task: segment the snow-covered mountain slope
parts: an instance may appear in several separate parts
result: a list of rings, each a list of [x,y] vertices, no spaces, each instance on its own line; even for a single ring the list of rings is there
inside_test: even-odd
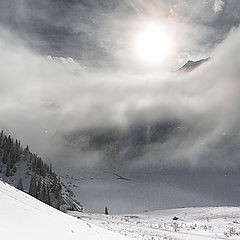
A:
[[[74,218],[55,209],[25,193],[15,188],[4,182],[0,181],[0,239],[5,240],[44,240],[52,239],[65,240],[130,240],[128,238],[91,224],[85,222],[79,219]]]
[[[104,228],[141,240],[157,240],[164,239],[179,240],[177,239],[186,240],[221,239],[228,239],[235,240],[240,239],[240,207],[208,207],[206,208],[187,208],[163,210],[134,215],[115,215],[89,214],[85,213],[69,212],[70,215],[77,217],[89,223],[93,223],[99,226],[106,227]]]
[[[0,177],[6,182],[15,187],[28,193],[38,199],[58,209],[62,207],[74,210],[82,211],[82,206],[75,198],[73,191],[67,187],[61,182],[61,178],[56,174],[52,168],[52,165],[49,165],[42,160],[39,156],[31,152],[28,146],[23,148],[19,140],[15,140],[10,136],[6,136],[2,131],[0,134]]]

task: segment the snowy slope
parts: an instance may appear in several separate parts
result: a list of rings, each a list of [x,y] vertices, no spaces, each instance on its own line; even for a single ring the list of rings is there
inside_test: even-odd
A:
[[[181,239],[181,240],[224,239],[228,239],[235,240],[240,239],[240,207],[209,207],[207,208],[187,208],[163,210],[134,215],[115,215],[110,216],[98,214],[81,213],[73,212],[69,212],[70,215],[75,216],[89,223],[93,223],[99,226],[106,227],[104,228],[141,240],[158,240],[162,239],[175,240]],[[178,220],[173,220],[174,216],[178,218]]]
[[[47,164],[38,155],[31,152],[28,146],[24,148],[19,141],[14,139],[10,136],[6,136],[2,130],[0,133],[0,178],[11,185],[20,189],[26,192],[40,200],[58,209],[63,205],[69,209],[80,211],[82,211],[83,207],[75,197],[74,192],[62,183],[60,176],[57,175],[51,165]]]
[[[15,188],[1,181],[0,182],[0,239],[7,240],[44,240],[42,239],[75,240],[127,240],[128,238],[82,221],[82,220],[69,216],[41,202],[27,194],[18,190]]]

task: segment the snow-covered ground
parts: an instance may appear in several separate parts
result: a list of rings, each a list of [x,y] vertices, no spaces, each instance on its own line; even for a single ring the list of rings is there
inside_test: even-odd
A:
[[[67,240],[127,240],[128,238],[116,233],[112,232],[76,218],[74,218],[55,209],[41,202],[27,194],[18,190],[4,182],[0,181],[0,239],[3,240],[46,240],[50,239]]]
[[[192,240],[215,239],[240,239],[240,208],[236,207],[209,207],[207,208],[187,208],[164,210],[149,212],[143,214],[131,215],[112,215],[95,214],[71,212],[69,214],[83,220],[87,223],[92,223],[110,230],[141,240],[158,240],[162,239],[175,240],[181,239],[182,240]],[[178,220],[173,220],[174,216],[178,218]]]
[[[143,240],[158,240],[163,239],[168,240],[179,240],[226,239],[236,240],[240,238],[240,208],[236,207],[219,207],[197,208],[187,208],[164,210],[150,212],[146,212],[142,214],[116,215],[108,215],[88,213],[70,212],[71,217],[41,202],[27,194],[18,190],[6,183],[0,181],[0,239],[15,240],[28,240],[32,239],[39,240],[45,239],[72,240],[126,240],[132,238]],[[177,220],[172,219],[177,216]]]

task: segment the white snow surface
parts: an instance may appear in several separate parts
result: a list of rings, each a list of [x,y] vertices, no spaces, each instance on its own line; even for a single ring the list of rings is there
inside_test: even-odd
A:
[[[117,215],[113,215],[93,214],[87,213],[69,212],[70,215],[75,216],[89,223],[93,223],[99,226],[105,227],[105,228],[139,240],[158,240],[162,239],[169,240],[202,240],[223,239],[240,240],[240,207],[209,207],[199,208],[185,208],[164,210],[149,212],[143,214]],[[174,216],[178,218],[178,220],[173,220]]]
[[[130,240],[130,238],[118,234],[73,217],[59,211],[41,202],[27,194],[19,190],[0,180],[0,239],[7,240],[45,240],[49,239],[68,240]]]
[[[69,212],[69,216],[41,202],[27,194],[17,189],[0,180],[0,239],[7,240],[41,240],[45,239],[72,240],[129,240],[133,238],[141,240],[188,240],[219,239],[240,240],[240,207],[221,207],[187,208],[163,210],[151,212],[147,212],[142,214],[110,215],[74,212]],[[179,220],[172,220],[175,216]]]

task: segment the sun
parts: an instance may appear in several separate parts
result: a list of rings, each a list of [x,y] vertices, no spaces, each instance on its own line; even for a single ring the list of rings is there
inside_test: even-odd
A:
[[[135,35],[133,44],[136,57],[141,61],[145,63],[152,64],[157,64],[159,63],[169,56],[173,48],[173,43],[174,43],[172,35],[169,30],[168,27],[163,24],[155,22],[149,22],[142,25],[139,30]]]

